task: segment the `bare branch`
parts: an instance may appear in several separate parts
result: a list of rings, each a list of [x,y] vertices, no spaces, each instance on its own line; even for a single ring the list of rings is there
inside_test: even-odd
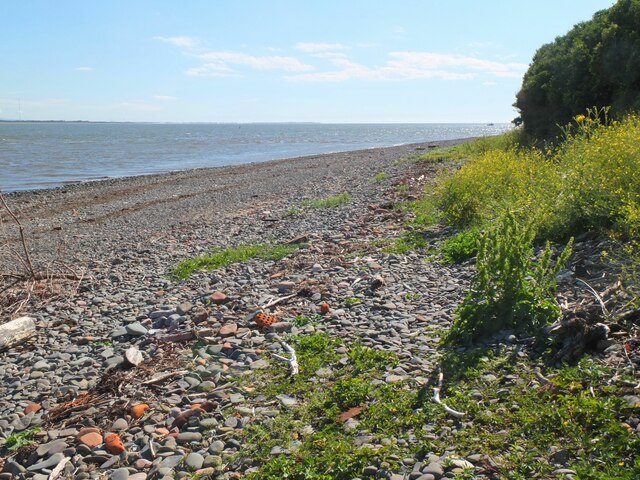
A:
[[[20,221],[7,204],[2,194],[0,192],[0,201],[5,209],[15,222],[18,225],[20,237],[25,257],[26,263],[27,268],[31,278],[35,279],[35,273],[28,249],[27,247],[26,240],[24,233],[24,229]]]
[[[443,373],[440,371],[439,376],[438,386],[434,388],[433,401],[443,407],[447,413],[457,418],[463,418],[466,414],[462,412],[457,411],[449,407],[440,400],[440,391],[442,387],[443,383]]]

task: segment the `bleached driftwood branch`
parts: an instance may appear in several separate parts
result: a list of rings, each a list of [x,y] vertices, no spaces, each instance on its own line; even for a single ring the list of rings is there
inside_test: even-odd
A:
[[[607,318],[609,317],[609,313],[602,298],[594,288],[585,281],[579,278],[576,278],[576,281],[581,283],[586,286],[586,287],[594,296],[598,302],[602,310],[604,317]]]
[[[299,373],[299,367],[295,350],[291,346],[284,342],[282,342],[283,348],[291,354],[291,358],[287,358],[277,354],[273,353],[272,354],[275,359],[289,363],[291,371],[291,375],[294,376]]]
[[[433,401],[438,404],[442,406],[446,412],[453,416],[457,418],[463,418],[466,414],[462,412],[457,411],[449,407],[440,400],[440,391],[442,387],[443,383],[443,374],[444,373],[440,372],[439,379],[437,387],[434,387]]]
[[[285,301],[298,295],[298,293],[294,293],[294,294],[289,295],[271,300],[266,305],[259,307],[263,310]]]

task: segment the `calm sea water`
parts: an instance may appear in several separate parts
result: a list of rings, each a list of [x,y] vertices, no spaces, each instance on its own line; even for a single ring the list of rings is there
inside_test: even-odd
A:
[[[509,129],[509,124],[224,124],[148,124],[126,123],[0,123],[0,191],[12,191],[52,187],[70,183],[112,177],[131,176],[195,168],[241,164],[316,154],[422,142],[499,134]]]

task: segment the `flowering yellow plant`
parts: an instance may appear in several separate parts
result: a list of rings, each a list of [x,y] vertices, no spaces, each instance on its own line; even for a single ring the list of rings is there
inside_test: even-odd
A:
[[[576,122],[578,122],[579,123],[584,121],[586,117],[585,115],[581,114],[580,114],[575,117]]]

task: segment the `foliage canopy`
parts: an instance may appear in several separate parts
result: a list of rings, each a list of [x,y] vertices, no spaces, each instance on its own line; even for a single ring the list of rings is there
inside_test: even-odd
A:
[[[514,105],[521,113],[516,123],[522,122],[526,132],[538,138],[551,138],[559,133],[557,126],[569,123],[574,116],[590,107],[611,106],[611,114],[616,117],[622,117],[625,113],[640,110],[640,0],[620,0],[610,8],[596,13],[592,20],[578,24],[564,36],[557,37],[554,42],[542,46],[536,53],[526,74]]]

